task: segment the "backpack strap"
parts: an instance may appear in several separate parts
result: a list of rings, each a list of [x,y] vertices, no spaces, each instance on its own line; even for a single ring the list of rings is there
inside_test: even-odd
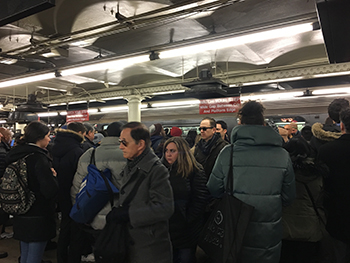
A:
[[[112,189],[109,183],[109,181],[104,174],[103,171],[102,171],[98,169],[100,173],[100,174],[104,181],[106,186],[109,193],[109,200],[112,208],[114,205],[114,194]],[[96,166],[95,159],[95,152],[96,148],[93,148],[93,150],[91,154],[90,160],[90,164],[92,164]]]

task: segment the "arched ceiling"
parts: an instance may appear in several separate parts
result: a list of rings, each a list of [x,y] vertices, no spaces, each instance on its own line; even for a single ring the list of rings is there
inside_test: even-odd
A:
[[[0,27],[0,83],[9,79],[44,72],[53,72],[84,63],[93,63],[131,54],[148,54],[195,42],[204,42],[208,40],[249,33],[302,22],[318,22],[314,0],[295,0],[283,1],[279,0],[189,1],[136,1],[56,0],[54,7]],[[321,29],[290,36],[279,36],[266,40],[257,39],[245,44],[235,44],[223,49],[196,52],[188,55],[179,54],[175,57],[150,61],[127,66],[117,64],[100,70],[8,87],[0,88],[0,101],[4,97],[23,101],[29,93],[36,93],[41,100],[47,103],[53,103],[101,97],[105,95],[131,94],[130,90],[137,90],[142,95],[145,88],[168,90],[198,78],[201,69],[209,69],[215,77],[229,84],[240,84],[244,75],[249,79],[258,74],[287,70],[296,69],[307,72],[311,71],[310,67],[326,66],[328,70],[337,70],[329,67]],[[69,96],[63,91],[37,92],[44,87],[65,90],[77,96]],[[264,86],[255,86],[248,92],[264,92]],[[42,55],[50,51],[55,52],[56,56],[47,58]],[[289,87],[293,89],[293,83],[288,83]]]

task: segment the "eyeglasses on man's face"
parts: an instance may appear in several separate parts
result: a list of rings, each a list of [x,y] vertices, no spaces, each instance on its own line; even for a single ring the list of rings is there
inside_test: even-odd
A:
[[[126,148],[128,146],[128,142],[125,141],[125,139],[119,139],[119,143],[123,144]]]
[[[199,127],[199,131],[203,130],[204,132],[208,129],[213,129],[213,127]]]

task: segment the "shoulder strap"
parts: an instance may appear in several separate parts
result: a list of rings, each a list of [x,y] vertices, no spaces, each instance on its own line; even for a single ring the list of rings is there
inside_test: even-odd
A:
[[[137,179],[137,180],[133,188],[130,193],[126,198],[123,203],[123,206],[128,205],[134,197],[136,193],[137,192],[139,187],[143,181],[145,177],[144,173],[141,173]],[[135,176],[137,176],[138,175],[140,170],[138,168],[138,170]]]
[[[103,171],[99,170],[100,174],[104,181],[106,186],[109,193],[109,200],[112,208],[114,205],[114,194],[112,189],[109,183],[109,181],[105,175],[104,175]],[[94,148],[91,154],[90,160],[90,164],[92,164],[96,166],[95,159],[95,151],[96,149]]]
[[[231,147],[230,152],[229,169],[227,176],[226,189],[226,193],[230,195],[233,195],[233,180],[234,182],[233,173],[233,165],[232,161],[233,157],[233,144],[231,144],[230,147]]]

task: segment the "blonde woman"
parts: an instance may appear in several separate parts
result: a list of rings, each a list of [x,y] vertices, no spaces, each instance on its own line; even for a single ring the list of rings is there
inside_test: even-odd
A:
[[[208,199],[209,195],[206,185],[206,178],[205,173],[202,167],[195,159],[191,152],[187,142],[182,137],[172,137],[165,142],[162,163],[168,168],[170,176],[170,182],[173,190],[175,207],[175,211],[169,221],[169,230],[173,248],[173,263],[189,263],[196,262],[195,253],[199,234],[203,226],[203,219],[202,215]]]

